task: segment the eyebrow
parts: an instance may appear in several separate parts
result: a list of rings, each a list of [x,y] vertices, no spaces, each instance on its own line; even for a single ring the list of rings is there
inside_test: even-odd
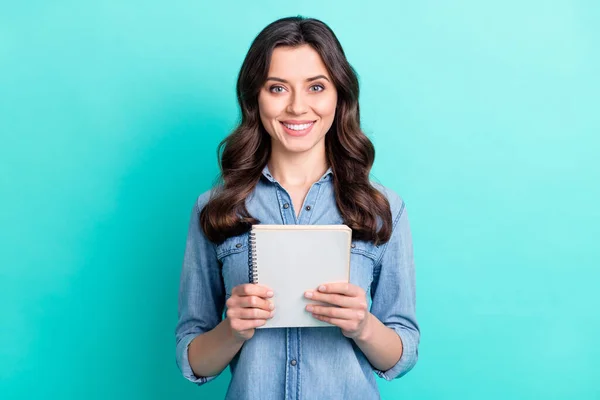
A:
[[[319,75],[309,78],[306,79],[306,82],[310,82],[321,78],[326,80],[330,82],[330,81],[326,76],[322,75]],[[281,78],[275,77],[269,77],[265,80],[271,80],[280,82],[285,83],[289,83],[289,82]]]

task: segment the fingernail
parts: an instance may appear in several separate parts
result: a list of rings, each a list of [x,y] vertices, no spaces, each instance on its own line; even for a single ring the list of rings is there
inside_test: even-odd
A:
[[[306,307],[306,309],[308,312],[312,312],[313,311],[313,307],[309,305]]]
[[[311,292],[305,292],[305,297],[310,298],[314,297],[313,296],[313,293]]]
[[[319,290],[322,291],[322,292],[326,290],[326,287],[322,285],[320,287],[319,285]]]
[[[270,316],[271,317],[273,317],[275,312],[273,311],[271,311]]]
[[[273,310],[274,308],[275,307],[273,303],[270,303],[269,306],[270,310]]]
[[[268,291],[267,294],[268,297],[272,297],[274,293],[272,292],[274,291]]]

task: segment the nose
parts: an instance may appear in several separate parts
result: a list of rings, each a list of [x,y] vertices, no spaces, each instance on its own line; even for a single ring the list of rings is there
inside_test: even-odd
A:
[[[304,94],[300,91],[296,91],[291,97],[290,95],[290,101],[287,108],[288,113],[296,115],[300,115],[307,112],[308,105],[305,100]]]

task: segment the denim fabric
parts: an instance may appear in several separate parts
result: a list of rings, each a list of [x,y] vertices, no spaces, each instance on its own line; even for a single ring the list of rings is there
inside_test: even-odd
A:
[[[351,251],[351,265],[350,282],[363,288],[366,292],[371,313],[400,336],[403,344],[403,353],[396,365],[384,372],[374,368],[353,340],[346,338],[338,327],[280,328],[257,329],[253,337],[245,342],[230,364],[231,378],[226,398],[238,400],[305,399],[380,399],[375,375],[388,380],[404,376],[417,362],[420,333],[415,314],[415,277],[412,240],[405,203],[399,195],[380,184],[373,182],[374,186],[386,196],[390,203],[393,221],[392,239],[379,247],[365,241],[353,240]],[[212,380],[217,376],[195,376],[190,366],[187,353],[190,342],[198,335],[213,329],[222,319],[226,310],[225,302],[230,296],[233,287],[248,282],[248,233],[232,237],[217,245],[207,240],[198,224],[199,213],[208,200],[210,190],[199,196],[192,210],[180,281],[178,322],[175,329],[176,341],[176,362],[184,377],[200,386]],[[271,175],[266,166],[260,180],[246,202],[249,213],[265,224],[342,224],[343,220],[335,203],[332,169],[328,170],[309,190],[297,219],[290,195]]]

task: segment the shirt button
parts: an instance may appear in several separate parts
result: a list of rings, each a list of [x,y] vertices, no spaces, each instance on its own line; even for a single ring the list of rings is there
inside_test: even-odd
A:
[[[293,361],[292,359],[290,363],[292,366],[296,366],[297,365],[297,361],[294,359]]]
[[[289,208],[289,204],[287,203],[286,203],[283,205],[284,209],[285,209]]]
[[[311,210],[311,206],[309,205],[304,208],[308,211],[310,211]]]
[[[351,246],[353,248],[357,247],[356,246],[355,243],[352,243]]]
[[[236,248],[238,248],[242,247],[242,244],[241,243],[237,243],[236,246]]]

